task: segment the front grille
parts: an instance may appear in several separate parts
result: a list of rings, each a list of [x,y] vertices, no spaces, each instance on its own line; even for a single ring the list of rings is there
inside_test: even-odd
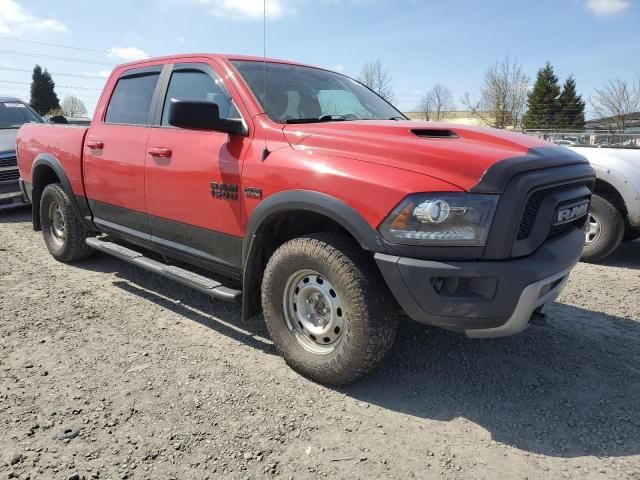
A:
[[[576,187],[576,184],[567,184],[540,189],[533,192],[529,197],[518,229],[517,240],[522,240],[527,239],[530,235],[536,222],[538,212],[544,200],[550,195],[554,193]],[[574,226],[584,226],[585,217],[582,217],[572,222],[551,227],[548,238],[559,235],[569,230]],[[591,190],[591,184],[588,184]]]
[[[14,181],[19,179],[19,171],[17,170],[12,170],[8,171],[0,171],[0,182],[10,181]]]
[[[554,187],[550,188],[539,190],[530,195],[525,208],[518,231],[517,240],[522,240],[528,238],[534,226],[538,211],[545,198],[551,193],[557,189],[563,187]]]
[[[14,155],[13,157],[8,157],[0,158],[0,168],[5,167],[13,167],[17,166],[17,159]]]

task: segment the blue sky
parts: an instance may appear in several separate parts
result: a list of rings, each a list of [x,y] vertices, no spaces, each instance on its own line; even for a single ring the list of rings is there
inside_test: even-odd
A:
[[[268,0],[267,50],[269,56],[291,59],[332,68],[356,77],[365,62],[379,59],[392,73],[398,106],[405,111],[414,108],[424,92],[438,82],[451,89],[457,104],[466,91],[476,96],[487,66],[507,55],[517,59],[532,79],[543,64],[550,60],[562,81],[569,74],[575,74],[580,92],[587,98],[609,78],[618,77],[632,81],[640,72],[640,7],[636,0]],[[36,62],[52,72],[61,98],[69,94],[79,95],[92,111],[111,64],[145,56],[202,51],[262,54],[262,0],[112,0],[108,1],[28,0],[0,0],[0,92],[28,98],[30,71]],[[63,48],[54,44],[72,46],[79,49]]]

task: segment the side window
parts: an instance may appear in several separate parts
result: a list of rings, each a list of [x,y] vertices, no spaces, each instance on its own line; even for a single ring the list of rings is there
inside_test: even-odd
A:
[[[117,83],[111,97],[105,118],[105,122],[118,124],[149,125],[149,116],[154,93],[159,77],[159,72],[120,78]]]
[[[215,79],[203,71],[189,69],[191,70],[177,70],[172,73],[164,105],[161,124],[165,126],[169,124],[168,120],[169,116],[169,107],[171,99],[209,100],[218,104],[220,117],[226,119],[234,119],[241,118],[232,100],[223,85],[222,80],[217,77]]]

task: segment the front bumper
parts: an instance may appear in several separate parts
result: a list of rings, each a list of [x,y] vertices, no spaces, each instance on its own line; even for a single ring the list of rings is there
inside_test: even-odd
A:
[[[375,259],[390,289],[398,302],[408,316],[419,322],[465,333],[468,337],[485,338],[513,335],[526,328],[532,315],[537,308],[556,299],[566,283],[570,271],[578,261],[584,244],[584,232],[576,227],[567,233],[546,242],[526,258],[496,261],[442,262],[406,258],[377,253]]]
[[[0,210],[3,210],[28,204],[28,203],[18,180],[7,182],[0,182]]]

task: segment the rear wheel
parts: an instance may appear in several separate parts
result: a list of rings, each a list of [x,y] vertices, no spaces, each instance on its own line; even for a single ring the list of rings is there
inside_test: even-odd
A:
[[[600,260],[612,253],[621,243],[625,230],[624,219],[621,212],[611,203],[604,198],[597,195],[592,196],[591,208],[589,213],[585,246],[581,257],[583,261],[592,262]]]
[[[41,225],[45,243],[52,256],[57,260],[64,262],[71,262],[85,258],[91,254],[92,250],[85,242],[87,237],[91,236],[91,232],[74,213],[68,196],[60,184],[49,184],[44,189],[41,197],[40,212]]]
[[[349,383],[366,374],[380,362],[395,340],[397,324],[393,305],[380,274],[358,245],[345,236],[334,234],[318,234],[289,241],[276,250],[266,266],[262,289],[262,303],[266,324],[277,351],[293,369],[310,378],[323,383],[337,385]]]

